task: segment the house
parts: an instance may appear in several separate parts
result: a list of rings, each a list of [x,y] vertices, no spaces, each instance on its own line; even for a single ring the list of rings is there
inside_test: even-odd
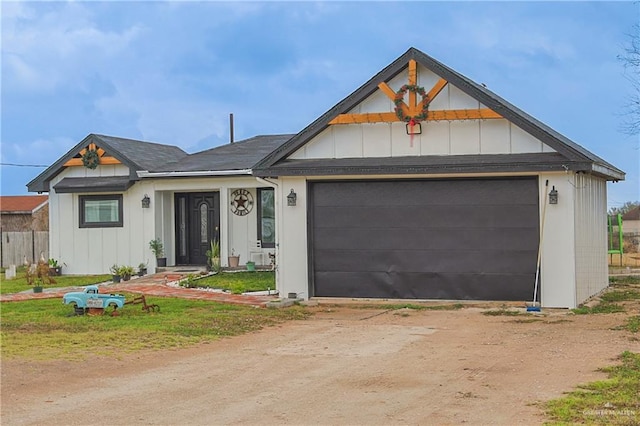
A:
[[[30,191],[49,192],[51,221],[57,225],[51,235],[51,252],[66,262],[70,273],[105,272],[111,263],[134,264],[149,259],[148,241],[159,236],[165,243],[169,265],[204,264],[204,251],[212,239],[220,239],[222,263],[232,251],[241,256],[242,261],[264,259],[266,253],[277,253],[277,286],[281,294],[295,293],[304,298],[350,298],[526,301],[536,297],[544,307],[573,307],[607,286],[606,181],[624,180],[624,173],[486,89],[413,47],[296,135],[261,136],[190,155],[170,146],[90,134],[28,185]]]
[[[48,232],[49,227],[48,206],[48,197],[44,195],[30,196],[0,196],[0,227],[1,231],[0,246],[0,266],[7,267],[11,265],[21,265],[26,260],[33,261],[41,256],[48,257]]]
[[[48,208],[48,197],[45,195],[31,195],[27,196],[0,196],[0,227],[4,232],[35,231],[45,231],[49,229]]]
[[[65,261],[68,274],[106,273],[113,264],[136,266],[147,262],[151,273],[156,267],[149,245],[150,240],[158,238],[163,242],[169,265],[206,265],[206,254],[212,240],[220,240],[222,260],[234,253],[244,260],[253,260],[259,264],[269,264],[269,253],[275,252],[274,184],[251,175],[251,168],[268,153],[293,135],[260,136],[193,154],[187,154],[178,147],[100,135],[90,134],[27,185],[30,191],[49,192],[51,223],[58,225],[51,230],[50,255]]]

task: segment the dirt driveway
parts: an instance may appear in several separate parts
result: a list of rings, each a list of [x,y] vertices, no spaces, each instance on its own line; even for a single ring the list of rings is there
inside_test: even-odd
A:
[[[624,322],[625,314],[576,316],[547,310],[539,318],[482,315],[480,308],[466,308],[459,311],[429,311],[366,309],[318,306],[313,318],[184,350],[145,353],[79,363],[67,362],[36,363],[2,362],[2,425],[33,425],[118,424],[137,425],[286,424],[386,425],[399,424],[539,424],[544,420],[537,402],[557,397],[580,383],[605,378],[596,369],[613,363],[622,350],[640,351],[640,343],[631,339],[629,333],[610,329]]]

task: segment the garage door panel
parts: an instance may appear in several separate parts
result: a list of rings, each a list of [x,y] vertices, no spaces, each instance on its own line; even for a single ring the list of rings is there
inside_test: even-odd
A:
[[[445,250],[456,249],[462,246],[467,250],[502,250],[509,249],[518,250],[521,246],[521,241],[536,237],[538,231],[534,229],[496,229],[492,228],[482,229],[475,229],[459,228],[455,229],[431,228],[414,229],[394,228],[352,229],[324,229],[316,235],[315,248],[322,250],[330,250],[336,248],[347,250],[357,250],[363,247],[373,250],[419,250],[427,246]]]
[[[487,180],[465,180],[465,185],[456,185],[454,194],[451,190],[451,180],[432,180],[428,186],[424,185],[425,181],[419,180],[414,181],[348,182],[350,188],[348,192],[331,190],[327,187],[314,189],[314,205],[318,207],[329,206],[367,206],[371,207],[392,205],[401,206],[413,200],[431,200],[432,204],[445,206],[462,205],[467,205],[469,200],[473,200],[473,206],[499,204],[509,205],[514,203],[521,204],[537,205],[537,201],[529,199],[520,189],[512,185],[513,179],[507,180],[493,180],[493,184],[487,185]],[[399,192],[397,184],[402,185],[403,190]],[[333,182],[327,182],[330,186]]]
[[[535,251],[478,250],[461,252],[450,250],[407,250],[403,251],[391,250],[327,250],[318,252],[314,264],[314,270],[328,272],[347,272],[355,270],[369,272],[396,272],[427,273],[432,272],[443,273],[454,271],[462,273],[491,274],[500,274],[517,273],[523,269],[535,273]]]
[[[503,275],[495,274],[489,277],[481,277],[477,275],[448,273],[450,274],[434,273],[423,274],[411,273],[358,272],[327,273],[319,273],[318,279],[328,284],[326,290],[333,297],[358,298],[419,299],[472,300],[497,300],[501,301],[528,300],[533,296],[533,283],[530,275]]]
[[[482,300],[524,300],[531,297],[538,243],[538,178],[502,178],[498,179],[458,179],[442,180],[318,182],[310,184],[311,216],[310,238],[312,286],[310,293],[316,296]]]
[[[370,207],[360,206],[350,207],[342,206],[317,208],[314,222],[317,229],[329,228],[390,227],[406,227],[417,228],[427,226],[431,227],[444,228],[468,227],[470,214],[474,217],[473,222],[476,227],[495,227],[506,228],[521,227],[524,220],[536,223],[538,211],[530,206],[512,205],[487,205],[483,206],[467,205],[446,206],[442,205],[417,206],[405,205],[400,208],[396,206]]]

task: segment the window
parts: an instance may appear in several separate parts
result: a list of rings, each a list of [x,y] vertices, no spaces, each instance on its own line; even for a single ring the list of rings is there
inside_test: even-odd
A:
[[[258,206],[258,235],[257,239],[261,241],[263,248],[275,248],[275,204],[274,189],[270,188],[260,188],[257,190]]]
[[[79,196],[80,220],[79,228],[123,227],[123,208],[122,204],[123,198],[121,194],[115,194],[111,195]]]

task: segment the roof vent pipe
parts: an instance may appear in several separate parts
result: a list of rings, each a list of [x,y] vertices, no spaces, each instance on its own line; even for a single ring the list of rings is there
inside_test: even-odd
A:
[[[231,113],[229,114],[230,132],[230,142],[231,144],[234,143],[234,126],[233,113]]]

